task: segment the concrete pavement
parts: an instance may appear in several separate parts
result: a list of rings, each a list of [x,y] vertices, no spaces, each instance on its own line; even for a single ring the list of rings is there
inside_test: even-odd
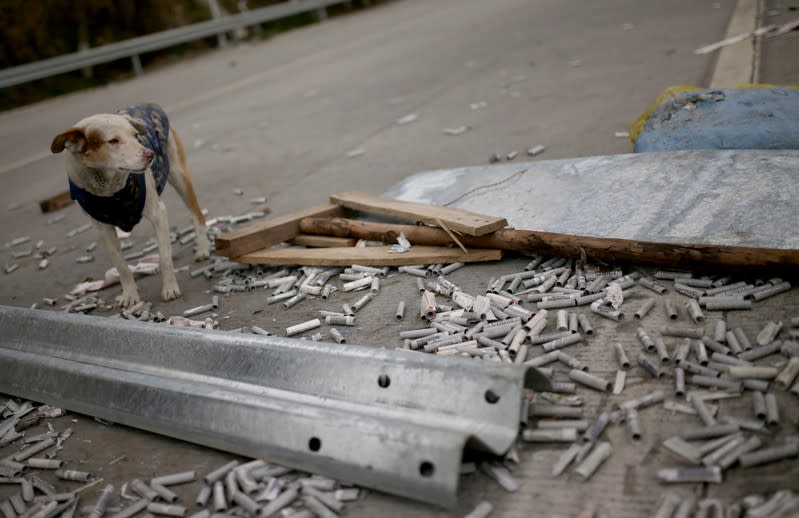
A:
[[[493,153],[521,152],[539,143],[548,146],[541,159],[630,152],[632,144],[613,135],[627,127],[665,86],[706,83],[714,56],[696,56],[693,49],[723,37],[734,2],[604,0],[600,2],[564,2],[560,0],[400,0],[355,15],[296,30],[267,41],[219,51],[117,85],[54,99],[0,115],[0,178],[5,186],[0,192],[0,243],[25,234],[60,248],[49,269],[39,273],[31,260],[10,276],[0,276],[0,304],[28,305],[46,296],[60,296],[85,277],[99,277],[110,265],[105,250],[98,249],[96,262],[79,266],[73,261],[95,237],[90,232],[67,240],[65,232],[88,221],[74,205],[64,211],[65,221],[48,226],[35,202],[67,187],[60,157],[47,157],[16,168],[9,167],[46,154],[52,136],[86,115],[146,100],[164,104],[186,144],[200,202],[212,216],[250,211],[249,198],[265,194],[275,215],[322,202],[333,192],[356,189],[379,193],[406,176],[424,170],[485,163]],[[117,427],[107,428],[82,418],[76,425],[76,437],[110,446],[99,453],[82,444],[68,454],[94,469],[125,453],[131,461],[104,468],[107,480],[120,483],[132,474],[167,472],[175,467],[203,470],[221,464],[224,454]],[[261,294],[245,294],[226,301],[230,316],[222,328],[235,328],[256,318],[278,329],[321,307],[312,302],[293,312],[264,311]],[[612,505],[627,517],[649,508],[656,497],[622,465],[606,483],[616,483]],[[532,506],[552,505],[563,497],[566,485],[536,477],[531,469],[523,499],[507,502],[507,514],[528,515]],[[185,297],[167,305],[157,300],[160,278],[140,280],[140,293],[167,315],[206,301],[208,282],[180,279]],[[376,494],[351,509],[350,516],[444,514],[420,505]],[[367,323],[352,340],[378,345],[397,345],[394,331],[379,324],[379,315],[391,313],[394,299],[368,306]],[[491,275],[519,270],[522,260],[470,267],[452,278],[476,291]],[[505,496],[479,479],[465,480],[460,515],[484,495],[499,503]],[[188,224],[188,213],[171,191],[166,197],[173,226]],[[564,512],[578,509],[590,495],[601,498],[603,486],[593,486],[564,504]],[[396,297],[412,297],[413,284],[394,278],[383,289]],[[176,266],[191,264],[190,248],[176,248]],[[147,223],[133,231],[139,246],[153,234]],[[544,457],[547,471],[555,451],[535,451],[526,462]],[[443,128],[470,125],[464,136],[444,136]],[[418,114],[417,121],[401,126],[394,121],[408,114]],[[361,147],[364,155],[348,159],[347,152]],[[10,203],[22,203],[21,209],[5,212]],[[244,188],[246,196],[232,195],[233,187]],[[486,106],[472,110],[470,104],[481,102]],[[621,491],[635,488],[630,499]]]

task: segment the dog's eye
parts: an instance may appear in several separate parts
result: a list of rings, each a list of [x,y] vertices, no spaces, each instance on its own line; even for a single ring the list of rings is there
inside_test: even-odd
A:
[[[116,144],[120,143],[120,139],[118,138],[113,138],[107,142],[111,144]]]

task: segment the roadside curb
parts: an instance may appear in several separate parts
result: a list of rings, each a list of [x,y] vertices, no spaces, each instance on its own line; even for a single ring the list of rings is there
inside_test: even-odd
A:
[[[759,37],[753,37],[736,44],[725,47],[720,50],[709,83],[709,87],[714,88],[733,87],[738,85],[758,82],[759,71],[757,66],[760,47]],[[756,29],[762,8],[761,0],[738,0],[729,22],[724,38],[730,38],[740,34],[749,33]]]

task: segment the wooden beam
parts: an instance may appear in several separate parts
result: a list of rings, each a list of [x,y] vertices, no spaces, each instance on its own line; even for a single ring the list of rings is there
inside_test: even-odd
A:
[[[216,238],[216,253],[229,258],[233,258],[283,242],[296,238],[300,234],[298,222],[305,217],[340,216],[344,215],[344,211],[341,207],[334,205],[323,205],[288,214],[280,217],[272,218],[220,236]]]
[[[799,250],[703,244],[654,242],[509,229],[504,229],[482,237],[462,236],[461,240],[467,247],[490,248],[512,251],[578,258],[584,254],[589,261],[599,261],[612,264],[626,262],[676,268],[749,267],[783,267],[794,268],[799,266]],[[304,233],[348,237],[393,243],[401,231],[412,244],[432,246],[448,244],[452,241],[444,230],[422,226],[386,224],[337,218],[308,218],[300,222],[299,226]]]
[[[331,195],[331,202],[347,208],[367,213],[395,217],[435,225],[438,218],[451,229],[472,236],[481,236],[503,228],[507,226],[507,219],[495,217],[457,209],[418,203],[406,202],[358,192],[348,192]]]
[[[379,247],[322,249],[282,248],[268,249],[246,254],[237,258],[238,262],[253,264],[319,266],[348,266],[354,264],[374,266],[397,266],[411,264],[433,264],[444,263],[496,261],[502,259],[503,252],[499,250],[470,249],[468,255],[456,248],[415,246],[405,253],[389,253],[389,246]]]
[[[334,248],[353,247],[357,243],[358,239],[337,237],[318,235],[313,235],[301,234],[288,242],[295,245],[316,248]]]

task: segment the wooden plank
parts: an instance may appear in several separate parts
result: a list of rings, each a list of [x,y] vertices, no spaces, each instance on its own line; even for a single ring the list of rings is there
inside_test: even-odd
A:
[[[41,213],[47,213],[54,212],[70,205],[75,202],[71,199],[70,191],[65,191],[43,200],[39,202]]]
[[[300,234],[298,224],[300,220],[306,217],[340,216],[344,215],[344,210],[336,205],[323,205],[265,220],[235,231],[224,234],[216,238],[216,253],[229,258],[233,258],[295,238]]]
[[[449,229],[473,236],[481,236],[507,227],[507,219],[484,215],[464,210],[418,203],[406,202],[358,192],[346,192],[330,196],[331,203],[335,203],[344,207],[368,213],[408,219],[414,222],[421,222],[437,226],[436,220],[441,220]]]
[[[496,261],[502,258],[503,252],[499,250],[474,249],[465,254],[458,248],[415,246],[405,253],[390,253],[388,245],[381,247],[318,249],[285,248],[267,249],[250,253],[236,258],[238,262],[253,264],[319,266],[348,266],[354,264],[374,266],[397,266],[411,264],[434,264],[443,263]]]
[[[359,239],[342,237],[336,237],[320,235],[313,235],[301,234],[290,241],[291,244],[310,247],[313,248],[333,248],[354,247],[358,240]]]
[[[463,236],[459,239],[467,246],[567,257],[580,259],[583,254],[591,262],[605,262],[611,264],[629,262],[675,268],[698,269],[710,269],[717,266],[734,268],[771,267],[794,269],[799,265],[799,250],[699,244],[681,244],[574,235],[513,229],[503,229],[488,235],[477,237]],[[388,224],[337,218],[308,218],[300,222],[301,232],[388,242],[393,242],[401,231],[412,244],[430,246],[450,244],[451,240],[444,230],[424,226]]]

